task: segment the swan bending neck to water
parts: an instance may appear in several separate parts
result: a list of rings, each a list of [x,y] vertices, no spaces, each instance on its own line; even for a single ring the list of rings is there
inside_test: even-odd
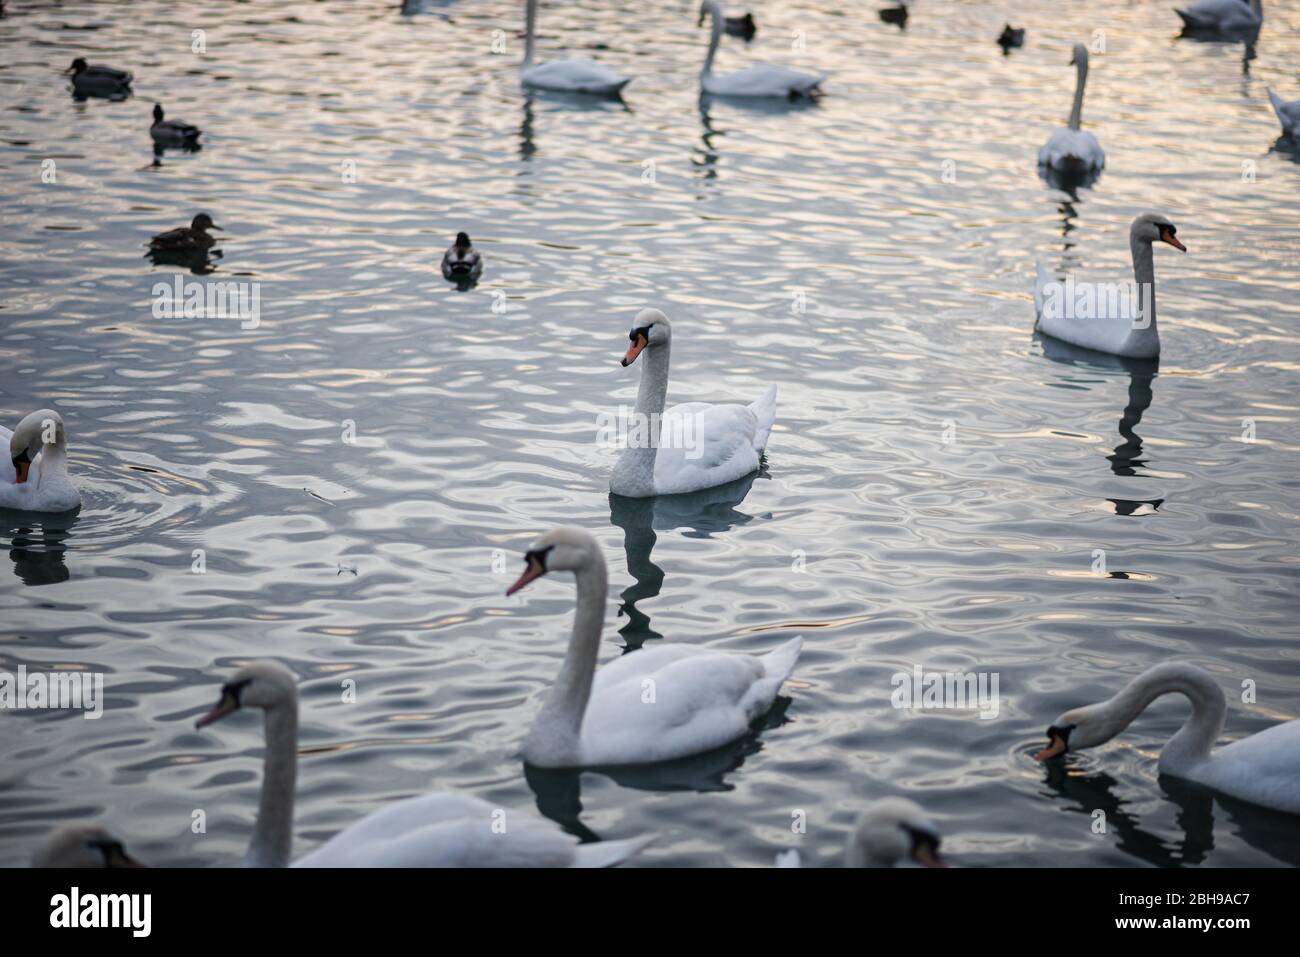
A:
[[[577,590],[577,608],[569,644],[556,679],[522,746],[526,763],[537,767],[562,768],[648,764],[704,753],[737,740],[749,732],[753,723],[770,709],[781,686],[792,671],[802,643],[798,636],[761,657],[671,642],[629,653],[595,670],[608,594],[605,562],[595,538],[580,529],[560,527],[542,536],[525,555],[526,569],[505,594],[511,595],[551,571],[573,571]]]
[[[829,74],[810,74],[788,68],[761,63],[726,75],[715,75],[712,70],[715,56],[725,28],[725,18],[718,0],[703,0],[700,10],[701,21],[706,15],[711,17],[711,33],[710,44],[700,76],[702,92],[721,96],[744,97],[778,97],[790,99],[814,98],[821,94],[820,85]]]
[[[1300,100],[1288,102],[1284,101],[1271,89],[1266,89],[1270,102],[1279,121],[1284,136],[1300,143]]]
[[[524,59],[521,65],[521,82],[526,86],[544,90],[610,96],[616,95],[631,81],[609,68],[589,59],[565,59],[533,65],[537,0],[526,0],[526,30]]]
[[[1105,154],[1093,133],[1081,130],[1081,115],[1089,65],[1089,55],[1085,44],[1075,43],[1071,63],[1077,67],[1076,88],[1072,108],[1066,127],[1056,130],[1040,150],[1038,160],[1040,165],[1059,170],[1071,170],[1083,172],[1098,170],[1104,167]]]
[[[1034,292],[1038,328],[1042,333],[1081,347],[1120,356],[1142,359],[1157,358],[1160,352],[1156,305],[1153,243],[1162,242],[1186,253],[1186,247],[1176,237],[1176,228],[1163,214],[1147,213],[1135,218],[1130,229],[1130,247],[1134,273],[1136,302],[1128,301],[1132,315],[1109,315],[1111,300],[1100,292],[1091,297],[1094,315],[1075,315],[1074,310],[1058,298],[1053,309],[1050,295],[1064,286],[1039,265]],[[1099,284],[1082,282],[1079,287],[1096,292]]]
[[[1226,722],[1226,696],[1210,674],[1188,662],[1164,662],[1144,671],[1109,700],[1060,714],[1047,731],[1049,745],[1034,756],[1039,761],[1105,743],[1127,728],[1157,697],[1174,692],[1185,696],[1191,704],[1191,715],[1161,751],[1158,763],[1159,773],[1196,782],[1244,801],[1290,813],[1300,813],[1300,720],[1287,721],[1212,752]]]
[[[508,828],[500,832],[496,826],[504,812],[498,806],[476,798],[447,793],[432,793],[389,804],[355,823],[292,865],[302,867],[603,867],[618,864],[650,842],[648,837],[580,845],[552,823],[528,814],[510,811]],[[219,702],[196,723],[200,729],[244,707],[263,709],[267,747],[257,819],[244,864],[249,867],[282,867],[290,864],[293,810],[297,765],[298,697],[295,677],[287,668],[273,661],[258,661],[241,668],[222,688]]]
[[[636,426],[611,475],[610,490],[618,496],[639,497],[688,493],[732,482],[758,470],[776,414],[776,384],[770,385],[762,397],[747,405],[686,402],[665,411],[673,326],[660,309],[640,310],[629,334],[630,345],[621,363],[625,367],[641,359],[642,370],[634,413]]]
[[[945,868],[949,865],[938,854],[941,839],[937,827],[917,804],[905,798],[885,798],[875,802],[862,813],[848,839],[843,866],[850,868],[892,868],[901,861],[910,861],[922,867]],[[776,866],[781,867],[800,867],[801,863],[798,851],[794,849],[777,854]]]
[[[24,416],[12,433],[0,426],[0,441],[8,441],[9,461],[0,461],[0,507],[41,512],[60,512],[73,510],[81,505],[81,495],[67,473],[67,445],[64,421],[59,413],[50,409],[41,409]]]

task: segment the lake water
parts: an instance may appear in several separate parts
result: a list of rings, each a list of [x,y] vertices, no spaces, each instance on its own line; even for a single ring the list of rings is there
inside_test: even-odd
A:
[[[101,818],[151,864],[236,864],[249,838],[260,780],[261,721],[249,713],[198,733],[192,725],[239,662],[274,656],[302,678],[303,710],[296,853],[389,801],[438,787],[551,814],[577,832],[610,838],[657,831],[646,865],[770,865],[776,851],[799,846],[807,864],[838,864],[849,824],[877,796],[910,795],[934,816],[957,866],[1268,865],[1300,862],[1297,821],[1156,778],[1156,755],[1187,714],[1182,699],[1162,699],[1115,742],[1047,771],[1029,758],[1059,711],[1106,698],[1151,663],[1179,658],[1208,668],[1230,695],[1226,742],[1300,715],[1297,576],[1300,331],[1300,157],[1281,143],[1264,86],[1299,99],[1300,6],[1272,2],[1256,46],[1179,40],[1171,3],[918,0],[905,31],[879,21],[873,6],[816,0],[754,5],[759,37],[725,42],[720,70],[765,61],[835,71],[815,108],[699,103],[697,75],[707,41],[692,4],[543,3],[539,49],[594,57],[633,77],[623,104],[520,95],[522,2],[461,0],[404,15],[393,2],[188,4],[9,2],[0,23],[0,421],[49,405],[63,412],[85,505],[74,519],[0,516],[0,670],[70,668],[106,674],[107,706],[97,722],[64,712],[0,714],[0,864],[24,864],[43,833],[65,818]],[[649,640],[760,652],[802,634],[806,650],[762,734],[704,762],[632,776],[524,774],[518,744],[565,651],[575,591],[565,575],[504,598],[530,541],[562,522],[594,532],[611,566],[603,661]],[[632,316],[646,304],[666,310],[676,330],[669,400],[751,399],[778,382],[780,406],[764,469],[753,481],[687,500],[613,504],[606,485],[616,453],[597,443],[598,416],[633,402],[640,367],[619,368]],[[1127,226],[1145,208],[1168,213],[1190,252],[1156,251],[1164,355],[1157,372],[1049,354],[1032,334],[1034,261],[1130,278]],[[190,272],[142,258],[146,240],[204,210],[226,231],[211,279],[259,283],[260,320],[155,318],[153,285]],[[1071,107],[1074,40],[1097,44],[1083,117],[1109,155],[1101,180],[1072,197],[1038,178],[1035,153]],[[914,669],[997,674],[999,714],[893,708],[891,676]],[[61,72],[78,55],[135,71],[133,99],[75,101]],[[202,151],[153,157],[148,129],[153,102],[204,129]],[[440,254],[465,229],[488,262],[479,286],[462,292],[438,275]],[[1025,48],[1005,57],[993,41],[1008,18],[1029,30]]]

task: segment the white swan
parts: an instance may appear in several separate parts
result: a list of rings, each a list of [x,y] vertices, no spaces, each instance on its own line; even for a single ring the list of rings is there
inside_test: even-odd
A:
[[[803,642],[797,637],[760,656],[717,650],[684,644],[662,644],[628,653],[595,670],[607,599],[606,565],[595,538],[579,529],[560,527],[541,537],[525,555],[526,570],[505,594],[510,595],[550,571],[573,571],[576,583],[577,607],[569,646],[555,682],[526,737],[522,748],[526,762],[534,766],[560,768],[648,764],[710,751],[744,736],[755,720],[769,710],[781,686],[792,671]]]
[[[1185,9],[1174,10],[1182,20],[1186,30],[1194,32],[1246,32],[1257,28],[1263,23],[1262,0],[1200,0]]]
[[[626,367],[644,353],[643,367],[629,440],[611,475],[610,491],[629,498],[688,493],[734,481],[757,470],[775,418],[777,385],[771,385],[761,398],[748,405],[733,404],[683,403],[665,411],[671,344],[671,324],[660,309],[641,309],[629,334],[631,343],[621,364]]]
[[[0,507],[40,512],[64,512],[81,506],[81,496],[67,474],[66,435],[63,419],[57,411],[43,408],[24,417],[13,432],[0,425],[0,442],[7,441],[10,452],[9,461],[0,461]]]
[[[1090,306],[1076,310],[1063,300],[1062,291],[1068,293],[1071,285],[1059,281],[1038,264],[1034,293],[1038,331],[1081,347],[1120,356],[1145,359],[1157,358],[1160,351],[1156,309],[1153,242],[1161,241],[1185,252],[1186,248],[1176,237],[1176,227],[1161,214],[1147,213],[1135,218],[1130,228],[1130,245],[1136,286],[1128,288],[1124,297],[1113,295],[1107,287],[1121,288],[1119,283],[1095,283],[1080,281],[1074,286],[1076,300],[1084,293],[1092,292]],[[1113,311],[1112,304],[1124,307]]]
[[[650,842],[646,837],[581,845],[557,826],[532,814],[504,809],[476,798],[447,793],[432,793],[392,803],[357,822],[293,864],[297,867],[599,867],[617,865]],[[241,668],[223,688],[218,703],[196,723],[200,729],[243,707],[261,708],[265,714],[266,753],[262,788],[254,831],[244,863],[248,867],[284,867],[290,862],[297,756],[298,698],[295,678],[287,668],[273,661],[258,661]]]
[[[1227,710],[1225,694],[1208,672],[1187,662],[1165,662],[1149,668],[1107,701],[1065,712],[1048,728],[1049,745],[1034,756],[1040,762],[1066,752],[1097,746],[1120,734],[1155,698],[1168,693],[1182,693],[1191,703],[1191,715],[1161,752],[1158,762],[1159,773],[1195,782],[1247,802],[1288,813],[1300,813],[1300,720],[1290,720],[1211,752],[1213,745],[1222,732]]]
[[[533,64],[534,40],[537,0],[526,0],[526,31],[524,60],[521,66],[521,81],[525,86],[552,91],[607,95],[617,94],[630,82],[630,78],[624,77],[606,66],[589,59],[569,59]]]
[[[900,861],[909,860],[923,867],[943,868],[948,866],[939,855],[938,850],[941,840],[937,827],[918,805],[906,798],[885,798],[875,802],[863,812],[848,839],[843,866],[850,868],[892,868]],[[802,867],[798,850],[791,849],[777,854],[776,867]]]
[[[1102,169],[1105,162],[1104,152],[1095,136],[1090,132],[1081,130],[1081,113],[1088,70],[1089,55],[1085,44],[1075,43],[1070,63],[1077,67],[1077,84],[1072,108],[1067,126],[1056,130],[1038,153],[1039,164],[1053,169],[1067,171],[1089,172]]]
[[[138,868],[144,866],[127,854],[121,841],[100,825],[83,822],[74,822],[61,825],[53,831],[33,857],[31,867],[36,868]]]
[[[829,74],[810,74],[788,68],[766,64],[759,64],[725,75],[715,75],[712,71],[713,61],[724,31],[725,20],[721,6],[714,0],[704,0],[700,9],[701,18],[708,13],[712,20],[710,44],[700,78],[702,90],[706,93],[723,96],[742,97],[779,97],[786,98],[815,97],[821,93],[819,86]]]
[[[1300,100],[1285,102],[1270,89],[1267,90],[1270,101],[1281,126],[1284,136],[1300,142]]]

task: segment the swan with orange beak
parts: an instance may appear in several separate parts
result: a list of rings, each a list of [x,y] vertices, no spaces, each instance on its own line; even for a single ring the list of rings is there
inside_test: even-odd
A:
[[[67,475],[66,438],[64,422],[60,414],[52,409],[42,409],[31,413],[22,419],[13,432],[0,426],[0,440],[7,440],[9,445],[9,463],[0,461],[0,507],[39,512],[62,512],[78,508],[81,503],[80,493]]]

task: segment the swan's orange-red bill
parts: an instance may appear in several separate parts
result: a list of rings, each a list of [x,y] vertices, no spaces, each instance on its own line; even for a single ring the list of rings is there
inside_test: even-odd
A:
[[[238,708],[238,704],[231,695],[223,695],[221,699],[211,710],[196,721],[196,729],[202,728],[215,722]]]
[[[21,484],[27,481],[29,471],[30,463],[24,460],[14,462],[16,474],[15,484]]]
[[[624,358],[621,361],[622,366],[625,367],[633,363],[641,352],[647,345],[647,339],[639,334],[629,347]]]
[[[534,580],[540,577],[545,573],[545,569],[537,559],[529,557],[526,569],[519,579],[507,589],[506,596],[512,595]]]
[[[914,853],[914,860],[923,867],[932,868],[946,868],[950,866],[939,857],[936,851],[927,846],[922,845]]]
[[[1054,736],[1047,747],[1041,750],[1034,755],[1034,760],[1041,762],[1056,756],[1062,753],[1066,750],[1066,743],[1061,737]]]
[[[1186,252],[1187,250],[1183,243],[1176,238],[1168,229],[1162,230],[1161,237],[1162,241],[1166,242],[1181,251]]]

